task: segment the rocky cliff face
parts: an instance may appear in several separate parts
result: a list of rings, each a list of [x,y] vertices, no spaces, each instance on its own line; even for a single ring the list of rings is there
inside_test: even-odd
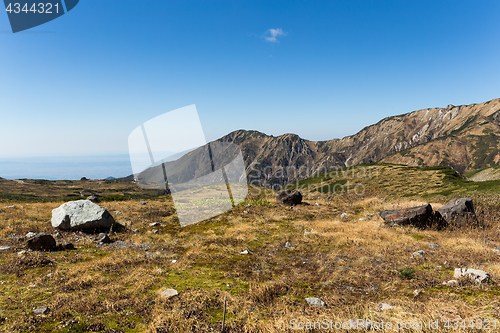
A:
[[[336,168],[366,163],[383,162],[423,166],[448,165],[460,172],[464,172],[500,164],[500,98],[485,103],[457,106],[450,105],[445,108],[437,108],[425,109],[383,119],[376,124],[367,127],[354,135],[339,139],[316,142],[305,140],[294,134],[287,134],[276,137],[253,131],[237,130],[218,140],[224,142],[234,142],[241,147],[247,170],[249,180],[254,183],[268,186],[285,184]]]

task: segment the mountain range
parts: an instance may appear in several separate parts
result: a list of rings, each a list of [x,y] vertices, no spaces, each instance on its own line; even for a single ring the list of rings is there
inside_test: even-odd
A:
[[[362,164],[381,163],[402,164],[412,166],[448,166],[460,173],[470,172],[500,166],[500,99],[494,99],[485,103],[424,109],[382,119],[377,123],[364,128],[356,134],[339,139],[324,141],[310,141],[293,134],[286,134],[278,136],[267,135],[257,131],[237,130],[211,143],[211,151],[206,145],[188,153],[179,159],[165,164],[170,183],[181,183],[204,176],[230,162],[236,156],[235,147],[240,146],[248,181],[255,185],[278,187],[331,170]],[[161,165],[142,172],[141,177],[147,183],[164,183],[164,172]],[[490,178],[500,173],[487,172],[476,177]],[[232,149],[224,149],[220,147],[233,147]]]
[[[380,162],[420,166],[433,166],[442,165],[449,166],[462,173],[500,165],[500,99],[493,99],[485,103],[424,109],[382,119],[377,123],[364,128],[356,134],[339,139],[324,141],[308,141],[294,134],[271,136],[257,131],[237,130],[217,140],[219,142],[232,142],[240,145],[245,163],[249,181],[261,185],[269,186],[287,184],[323,171],[341,167]]]

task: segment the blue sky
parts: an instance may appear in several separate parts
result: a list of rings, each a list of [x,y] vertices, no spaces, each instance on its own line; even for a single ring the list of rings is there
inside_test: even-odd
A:
[[[12,34],[6,13],[0,15],[0,157],[21,156],[49,156],[118,154],[127,153],[127,136],[140,124],[163,113],[192,104],[196,105],[207,139],[213,140],[237,129],[253,129],[274,135],[293,132],[309,140],[324,140],[350,135],[384,117],[429,107],[477,103],[500,97],[500,1],[486,1],[405,1],[236,1],[82,0],[71,12],[51,22],[24,32]],[[275,41],[269,29],[275,29]]]

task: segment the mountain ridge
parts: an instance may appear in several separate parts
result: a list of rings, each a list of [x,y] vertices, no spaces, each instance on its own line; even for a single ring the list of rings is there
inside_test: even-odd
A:
[[[240,145],[247,168],[250,182],[266,186],[275,184],[282,185],[304,178],[300,176],[289,175],[277,177],[276,173],[285,168],[299,168],[305,166],[313,173],[340,167],[347,167],[359,164],[382,162],[418,166],[428,166],[447,165],[462,173],[498,165],[500,161],[500,99],[495,99],[482,103],[456,106],[451,104],[444,108],[427,108],[384,118],[374,124],[365,127],[357,133],[343,138],[323,141],[313,141],[304,139],[292,132],[277,136],[268,135],[258,131],[236,130],[217,140],[221,142],[233,142]]]

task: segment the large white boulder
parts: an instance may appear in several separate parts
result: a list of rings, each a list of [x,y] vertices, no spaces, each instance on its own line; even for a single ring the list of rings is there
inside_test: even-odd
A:
[[[65,230],[76,230],[102,228],[110,228],[113,223],[114,225],[114,219],[107,210],[94,203],[89,200],[78,200],[64,203],[59,207],[53,210],[52,211],[52,217],[51,222],[53,227]]]

